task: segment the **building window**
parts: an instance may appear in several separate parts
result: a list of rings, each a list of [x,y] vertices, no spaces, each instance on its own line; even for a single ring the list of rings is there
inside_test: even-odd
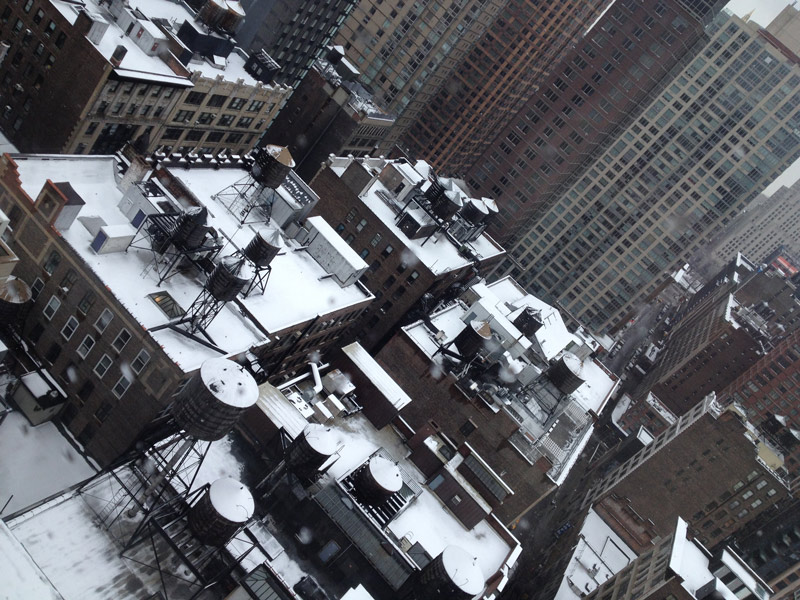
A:
[[[382,256],[384,257],[388,257],[393,251],[393,247],[392,246],[387,244],[387,245],[382,252]]]
[[[365,219],[361,219],[358,224],[357,223],[356,230],[357,232],[361,232],[367,225],[367,220]]]
[[[74,269],[69,268],[60,283],[60,287],[63,292],[69,292],[77,279],[77,274]]]
[[[34,302],[38,297],[44,287],[44,281],[40,278],[36,278],[33,283],[31,287],[31,295]]]
[[[94,417],[101,423],[105,421],[112,410],[113,406],[110,402],[103,402],[96,412],[94,413]]]
[[[470,435],[477,427],[474,422],[469,418],[458,430],[466,437]]]
[[[251,126],[253,122],[253,118],[251,117],[241,117],[238,121],[236,125],[238,127],[243,128],[247,128]]]
[[[34,3],[33,0],[27,0],[25,4],[24,5],[23,9],[25,13],[29,13],[30,12],[32,8]]]
[[[38,9],[35,14],[33,18],[33,22],[36,24],[40,24],[44,17],[44,12],[42,9]]]
[[[370,243],[371,247],[376,247],[380,241],[381,241],[382,237],[380,233],[377,233],[372,239]]]
[[[227,144],[228,143],[239,143],[243,137],[243,134],[239,133],[229,133],[226,139]]]
[[[79,302],[77,306],[78,310],[83,314],[86,315],[93,305],[95,301],[95,294],[91,291],[87,291],[84,295]]]
[[[213,94],[207,103],[207,106],[214,107],[222,107],[227,99],[227,96],[219,94]]]
[[[193,117],[196,111],[180,110],[176,114],[173,121],[178,122],[189,122]]]
[[[82,358],[85,358],[91,350],[95,344],[94,338],[90,335],[86,335],[77,350],[77,354]]]
[[[94,389],[94,383],[87,380],[82,385],[78,391],[77,394],[80,399],[85,402],[90,396]]]
[[[364,248],[359,254],[359,255],[362,259],[366,259],[369,254],[369,250],[366,248]]]
[[[182,129],[178,128],[167,128],[163,135],[163,140],[175,140],[179,139],[183,131]]]
[[[44,316],[48,321],[51,320],[61,305],[61,300],[55,296],[51,296],[50,300],[48,302],[43,311]]]
[[[78,326],[80,322],[74,316],[70,316],[66,323],[63,327],[61,331],[62,336],[67,340],[71,338]]]
[[[44,270],[48,275],[52,275],[55,271],[60,263],[61,257],[59,253],[54,249],[49,255],[46,261],[43,266]]]
[[[102,378],[108,370],[112,364],[112,359],[105,353],[98,362],[95,367],[93,371],[98,377]]]
[[[142,349],[137,355],[131,364],[131,367],[135,374],[139,374],[145,367],[148,363],[150,359],[150,355],[146,350]]]
[[[94,324],[95,329],[102,334],[113,319],[113,314],[110,310],[106,308],[102,312]]]
[[[113,394],[118,398],[121,398],[130,386],[132,382],[123,375],[120,378],[112,389]]]
[[[240,110],[244,105],[247,99],[236,97],[231,99],[228,108],[232,110]]]
[[[45,355],[45,360],[52,364],[57,360],[60,355],[61,347],[58,343],[53,343],[48,350]]]
[[[252,100],[247,108],[248,112],[257,112],[261,110],[265,104],[265,102],[263,101]]]
[[[197,105],[201,105],[206,96],[206,94],[201,92],[190,92],[187,96],[185,102],[188,104]]]
[[[409,276],[406,281],[408,285],[412,284],[416,281],[419,276],[419,275],[418,271],[414,270]]]
[[[213,122],[215,115],[212,113],[206,112],[202,112],[197,120],[199,124],[207,125]]]
[[[113,342],[112,346],[117,352],[121,352],[131,338],[131,335],[127,329],[123,328],[119,333]]]

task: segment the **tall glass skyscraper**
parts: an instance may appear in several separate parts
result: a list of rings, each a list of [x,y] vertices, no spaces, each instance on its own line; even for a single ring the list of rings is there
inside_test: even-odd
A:
[[[783,32],[800,27],[800,12],[788,6],[766,30],[724,12],[710,26],[710,41],[698,54],[593,163],[511,250],[497,272],[514,276],[534,293],[559,303],[576,317],[599,330],[612,330],[625,322],[640,303],[652,296],[701,244],[741,211],[755,196],[800,155],[800,51],[796,37]]]

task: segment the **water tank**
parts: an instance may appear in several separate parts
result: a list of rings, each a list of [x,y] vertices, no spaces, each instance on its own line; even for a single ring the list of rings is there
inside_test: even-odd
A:
[[[528,306],[523,309],[520,313],[513,321],[514,326],[527,338],[532,339],[537,331],[543,326],[543,322],[540,311]]]
[[[260,147],[253,150],[252,155],[254,162],[251,167],[251,173],[254,179],[263,186],[273,189],[277,189],[282,184],[289,172],[296,165],[287,148],[273,145],[269,145],[264,147]]]
[[[289,447],[286,460],[289,470],[298,476],[304,478],[309,478],[316,474],[321,466],[336,452],[338,445],[337,437],[331,428],[315,424],[309,424],[295,439]]]
[[[210,545],[221,546],[227,543],[240,527],[246,523],[252,516],[254,511],[254,500],[248,488],[240,482],[231,478],[222,478],[213,482],[209,488],[189,510],[188,517],[188,522],[192,531],[201,542]]]
[[[454,341],[458,353],[463,357],[467,359],[473,358],[482,350],[486,349],[492,337],[491,329],[488,323],[480,320],[472,320],[456,337]]]
[[[260,229],[244,249],[244,255],[258,267],[264,267],[270,264],[283,247],[283,243],[281,235],[278,230],[264,229]]]
[[[225,0],[226,10],[221,19],[218,25],[220,29],[230,34],[234,34],[239,26],[245,20],[245,12],[240,2],[236,0]]]
[[[213,297],[220,301],[228,302],[234,299],[249,282],[252,278],[252,273],[250,267],[245,264],[243,260],[229,256],[222,259],[210,274],[206,283],[206,288]]]
[[[10,278],[0,285],[0,326],[5,326],[17,324],[21,321],[24,315],[24,309],[31,299],[32,295],[30,288],[24,281],[14,278]]]
[[[225,19],[228,8],[225,0],[208,0],[202,7],[198,13],[198,19],[211,28],[215,28],[219,27],[220,23]]]
[[[447,190],[433,205],[433,211],[440,219],[447,220],[459,212],[463,207],[463,202],[459,193],[454,190]]]
[[[192,207],[183,212],[178,219],[175,231],[172,236],[171,241],[174,245],[183,250],[192,250],[202,246],[207,231],[206,224],[208,213],[206,207]]]
[[[242,412],[256,403],[259,395],[258,387],[252,376],[240,365],[224,358],[214,358],[205,361],[200,368],[179,392],[172,406],[172,414],[179,426],[189,434],[202,440],[211,441],[221,439],[230,431]]]
[[[452,546],[446,546],[442,553],[425,566],[419,573],[415,587],[415,598],[429,600],[470,600],[482,593],[485,587],[485,579],[476,559],[460,547]]]
[[[564,352],[559,359],[554,362],[547,371],[546,375],[559,390],[565,394],[570,394],[577,390],[585,381],[581,376],[582,366],[581,359],[569,352]]]
[[[430,185],[425,192],[425,196],[432,204],[436,204],[438,200],[442,197],[445,192],[445,188],[441,182],[435,178],[430,181]]]
[[[483,200],[475,198],[468,198],[465,202],[460,212],[464,219],[475,225],[481,224],[485,220],[489,213],[489,210]]]
[[[484,197],[481,199],[487,209],[488,213],[486,217],[484,222],[487,222],[491,220],[499,213],[499,209],[495,200],[491,198]]]
[[[379,456],[375,456],[359,469],[355,476],[356,495],[370,505],[379,505],[401,489],[403,482],[399,468],[392,461]]]

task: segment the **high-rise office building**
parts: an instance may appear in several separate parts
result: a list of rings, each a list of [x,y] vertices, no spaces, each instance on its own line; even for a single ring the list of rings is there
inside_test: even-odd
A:
[[[599,330],[613,330],[627,320],[638,304],[650,298],[702,243],[744,209],[751,199],[800,155],[800,110],[800,63],[792,48],[800,52],[796,39],[776,29],[772,32],[724,12],[710,27],[711,38],[702,50],[589,167],[586,171],[512,248],[499,273],[509,273],[535,293],[558,302],[578,318]],[[783,12],[800,21],[798,10],[788,6]]]
[[[363,0],[345,21],[335,41],[346,48],[347,56],[363,74],[363,80],[374,92],[379,103],[398,117],[396,123],[381,147],[390,149],[414,122],[418,133],[402,139],[413,155],[422,156],[438,168],[448,156],[430,149],[420,136],[451,136],[474,135],[471,120],[492,116],[494,110],[506,111],[531,89],[557,58],[593,21],[607,2],[602,0],[543,3],[520,0],[458,0],[447,5],[436,3],[371,0]],[[462,120],[455,129],[449,129],[456,118]]]
[[[587,596],[591,600],[663,600],[711,600],[719,598],[740,598],[744,600],[769,599],[769,586],[730,548],[724,547],[713,554],[688,535],[687,522],[678,518],[674,533],[658,541],[650,551],[643,553],[613,577],[609,578]]]
[[[760,264],[781,245],[787,251],[796,255],[800,254],[800,183],[797,182],[789,187],[782,187],[768,197],[762,194],[753,201],[746,212],[738,216],[710,245],[701,248],[691,263],[704,273],[712,271],[733,258],[739,251]]]
[[[449,79],[435,89],[422,110],[417,111],[413,122],[402,132],[401,145],[417,155],[423,156],[436,167],[459,173],[464,168],[464,159],[472,154],[474,146],[486,143],[493,138],[498,128],[503,127],[530,95],[541,85],[555,63],[581,36],[600,15],[609,2],[598,0],[587,2],[564,1],[555,3],[541,3],[528,0],[509,0],[486,31],[458,64]]]
[[[749,419],[761,428],[770,431],[781,445],[786,456],[787,468],[792,479],[800,478],[800,442],[795,435],[800,428],[800,331],[795,330],[788,335],[768,353],[719,393],[720,401],[734,401],[740,403],[747,412]]]
[[[481,194],[499,198],[500,216],[492,228],[493,235],[508,242],[514,241],[526,222],[558,198],[558,194],[581,173],[581,168],[595,150],[623,126],[635,118],[669,78],[670,71],[691,57],[694,45],[704,38],[704,23],[717,14],[724,2],[707,2],[694,9],[684,0],[662,0],[651,4],[632,1],[618,2],[603,15],[579,44],[568,53],[543,84],[498,136],[488,133],[481,139],[469,137],[461,146],[467,150],[457,159],[471,186]]]
[[[679,515],[689,521],[694,537],[708,547],[719,543],[777,503],[790,497],[783,458],[777,448],[757,433],[755,425],[743,419],[740,407],[732,406],[724,410],[711,394],[642,449],[591,487],[584,501],[584,507],[590,505],[619,524],[619,529],[644,537],[667,536]]]
[[[306,2],[299,0],[280,0],[271,2],[262,0],[246,0],[242,3],[248,17],[235,36],[240,44],[254,52],[265,50],[281,67],[277,80],[293,87],[299,83],[339,30],[341,26],[356,4],[356,0],[324,0],[320,2]]]

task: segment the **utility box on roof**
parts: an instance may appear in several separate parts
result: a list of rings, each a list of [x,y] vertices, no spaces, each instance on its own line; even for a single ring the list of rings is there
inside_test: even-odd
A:
[[[45,371],[28,373],[22,376],[12,395],[14,401],[33,426],[35,426],[53,419],[60,412],[67,400],[65,393],[49,374]]]

